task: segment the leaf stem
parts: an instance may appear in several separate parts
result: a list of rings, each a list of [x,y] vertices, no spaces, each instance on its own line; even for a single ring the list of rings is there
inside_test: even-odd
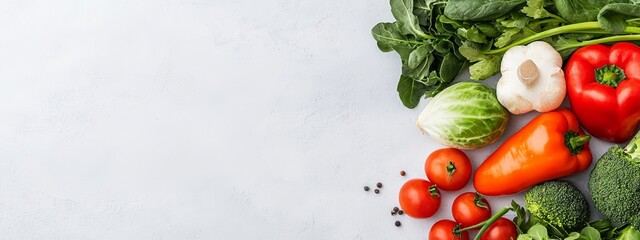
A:
[[[475,225],[460,229],[454,231],[454,234],[458,234],[467,231],[475,229],[479,227],[481,227],[481,228],[478,233],[475,237],[474,240],[479,240],[484,233],[493,223],[504,215],[511,210],[509,207],[505,207],[499,211],[490,218],[482,222]]]
[[[485,54],[495,54],[502,53],[515,46],[522,45],[541,39],[553,36],[555,35],[567,33],[575,31],[584,30],[596,29],[600,29],[600,24],[594,21],[592,22],[586,22],[566,25],[548,30],[544,31],[516,41],[509,45],[502,48],[492,50],[483,52]]]
[[[613,42],[630,41],[640,41],[640,35],[639,35],[633,34],[635,35],[622,35],[607,37],[591,40],[584,41],[574,44],[569,44],[560,46],[555,50],[560,51],[565,50],[573,48],[577,48],[589,45],[596,44]]]

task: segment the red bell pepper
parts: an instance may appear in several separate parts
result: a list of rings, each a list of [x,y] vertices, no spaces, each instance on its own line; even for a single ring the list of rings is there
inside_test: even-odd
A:
[[[573,110],[583,127],[593,136],[607,141],[619,143],[628,141],[635,132],[640,122],[640,47],[631,43],[621,42],[610,47],[598,44],[584,47],[577,50],[570,58],[565,69],[565,76],[568,96]]]

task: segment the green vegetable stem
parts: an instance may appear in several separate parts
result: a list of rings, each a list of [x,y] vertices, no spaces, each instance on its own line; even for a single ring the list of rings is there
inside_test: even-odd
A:
[[[474,240],[479,240],[481,237],[486,231],[493,223],[511,210],[511,208],[507,207],[505,207],[488,219],[475,225],[460,229],[454,229],[454,235],[458,235],[463,232],[471,230],[476,229],[479,227],[481,227],[479,231],[475,237]]]

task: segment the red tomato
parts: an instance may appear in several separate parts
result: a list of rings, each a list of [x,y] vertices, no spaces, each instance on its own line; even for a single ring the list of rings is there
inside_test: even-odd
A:
[[[491,213],[491,208],[487,200],[483,197],[476,193],[471,192],[467,192],[460,195],[455,199],[452,205],[452,214],[454,219],[461,224],[463,228],[475,225],[490,218],[492,214]]]
[[[433,225],[429,233],[429,240],[469,240],[469,235],[466,231],[457,236],[453,232],[458,224],[456,222],[449,220],[440,220]]]
[[[399,202],[401,207],[406,214],[414,218],[427,218],[433,216],[439,208],[441,199],[439,190],[433,184],[426,180],[420,179],[412,179],[405,183],[400,190],[399,195]]]
[[[457,149],[451,148],[443,148],[435,151],[428,156],[425,163],[425,172],[429,180],[438,186],[440,189],[448,191],[456,191],[462,189],[468,182],[470,178],[472,169],[469,158],[465,154],[465,153]]]
[[[489,227],[481,237],[480,240],[516,240],[518,235],[515,224],[511,220],[504,218],[499,218]]]

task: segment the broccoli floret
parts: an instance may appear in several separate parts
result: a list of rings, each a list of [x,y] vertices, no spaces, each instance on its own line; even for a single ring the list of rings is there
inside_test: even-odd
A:
[[[636,149],[638,138],[634,138],[627,148],[623,149],[617,146],[611,148],[599,159],[591,173],[590,177],[589,186],[590,194],[597,210],[610,220],[616,224],[632,224],[636,229],[640,229],[640,164],[638,163]]]
[[[584,195],[574,186],[570,183],[565,181],[549,181],[532,187],[525,195],[525,208],[530,211],[533,216],[543,220],[549,224],[562,229],[569,230],[574,230],[583,227],[588,223],[590,216],[590,209],[587,201]]]

